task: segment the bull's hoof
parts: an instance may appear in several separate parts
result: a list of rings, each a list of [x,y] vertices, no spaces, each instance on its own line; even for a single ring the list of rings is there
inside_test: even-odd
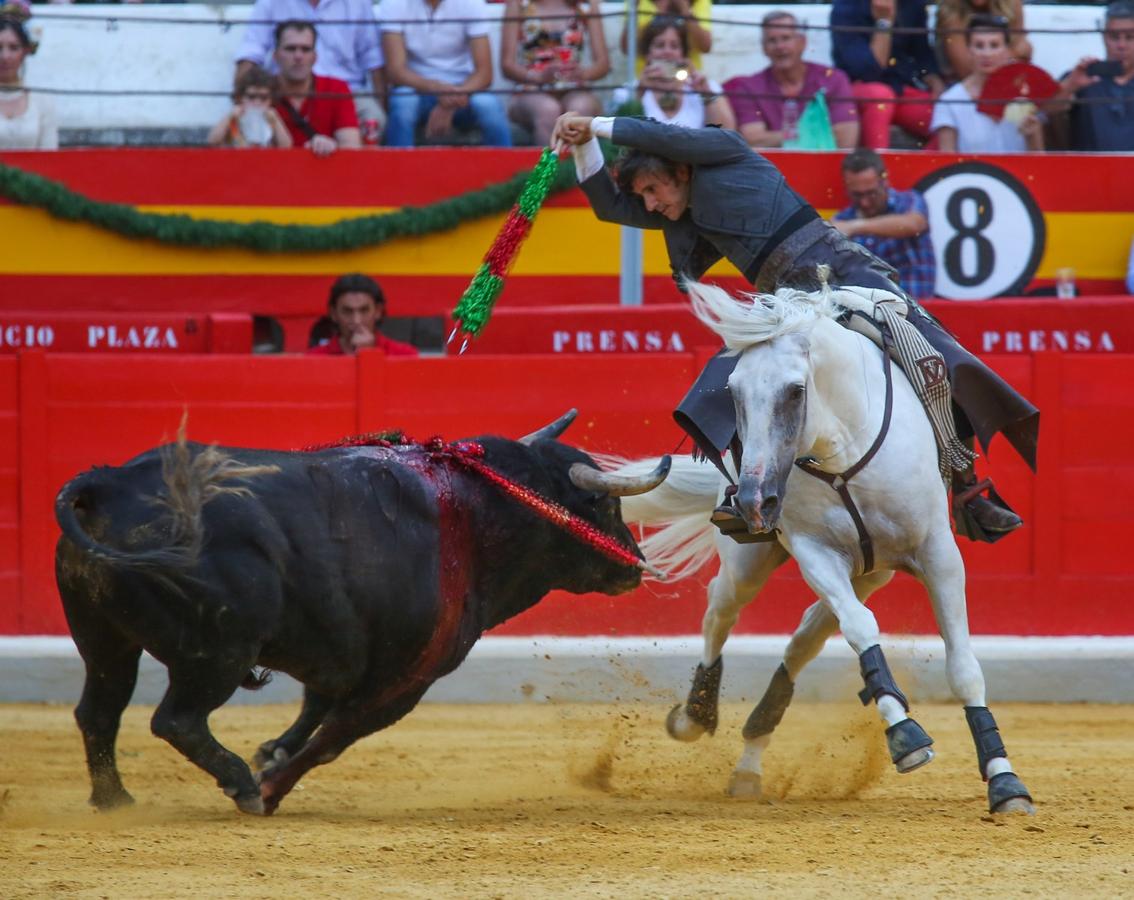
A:
[[[935,755],[932,749],[932,739],[915,720],[908,718],[897,723],[886,730],[887,742],[891,757],[897,771],[902,774],[912,771],[929,763]]]
[[[698,740],[706,731],[705,727],[692,719],[685,712],[684,704],[679,703],[672,708],[666,719],[666,730],[670,737],[683,742],[692,742]]]
[[[236,805],[240,811],[251,815],[264,816],[268,814],[265,803],[259,794],[254,794],[250,795],[244,795],[233,798]]]
[[[762,794],[762,783],[761,774],[749,771],[735,770],[731,774],[727,790],[728,795],[736,799],[751,801],[761,800]]]
[[[135,804],[135,800],[124,788],[115,791],[92,793],[88,803],[100,812],[108,812]]]
[[[290,760],[290,755],[286,749],[278,745],[276,741],[269,741],[260,745],[252,761],[252,768],[257,771],[264,771],[280,765]]]
[[[991,813],[1018,813],[1028,815],[1035,815],[1036,810],[1031,797],[1021,780],[1012,772],[1003,772],[992,777],[988,783],[989,806]]]

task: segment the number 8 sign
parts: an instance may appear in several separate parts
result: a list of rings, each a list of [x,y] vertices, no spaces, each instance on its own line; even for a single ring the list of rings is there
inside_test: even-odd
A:
[[[1028,189],[1007,171],[984,162],[966,162],[946,166],[919,181],[914,188],[924,195],[929,211],[930,229],[937,263],[936,292],[938,296],[959,300],[982,300],[997,296],[1021,294],[1034,276],[1044,252],[1046,231],[1043,215]]]

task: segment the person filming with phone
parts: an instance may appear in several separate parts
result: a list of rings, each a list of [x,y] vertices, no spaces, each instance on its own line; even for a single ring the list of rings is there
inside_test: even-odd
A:
[[[1074,100],[1071,110],[1071,149],[1083,151],[1134,151],[1134,0],[1117,0],[1106,8],[1102,30],[1106,59],[1085,58],[1061,80],[1060,96]]]
[[[694,128],[715,125],[732,130],[736,129],[736,119],[728,99],[723,94],[721,85],[709,79],[690,63],[690,43],[686,22],[669,16],[659,16],[651,20],[641,31],[638,47],[646,63],[637,86],[645,115],[660,122]]]

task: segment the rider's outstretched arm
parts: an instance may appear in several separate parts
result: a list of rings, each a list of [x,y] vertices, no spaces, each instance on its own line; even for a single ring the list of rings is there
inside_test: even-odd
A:
[[[628,117],[613,118],[609,136],[615,144],[634,148],[680,163],[695,165],[716,165],[743,160],[753,153],[745,139],[735,132],[713,127],[695,129],[660,123],[653,120]],[[603,119],[595,119],[593,129],[598,136],[603,137]]]

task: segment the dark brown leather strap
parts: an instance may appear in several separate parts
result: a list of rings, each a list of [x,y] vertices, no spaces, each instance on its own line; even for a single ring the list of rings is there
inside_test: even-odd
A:
[[[871,446],[857,462],[841,473],[832,473],[821,469],[814,458],[806,457],[796,460],[795,464],[803,471],[827,483],[836,491],[856,526],[864,562],[863,575],[874,569],[874,554],[872,541],[847,485],[850,479],[867,465],[883,444],[891,423],[893,407],[893,377],[890,353],[892,337],[884,325],[880,329],[883,345],[882,350],[886,387],[884,413],[879,432]]]

